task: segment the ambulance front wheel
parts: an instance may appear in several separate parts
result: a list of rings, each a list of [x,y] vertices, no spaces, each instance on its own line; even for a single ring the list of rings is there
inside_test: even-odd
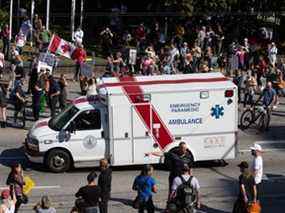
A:
[[[46,164],[50,171],[51,170],[53,172],[58,173],[67,171],[70,167],[72,162],[71,158],[68,152],[63,150],[57,149],[56,149],[49,152],[46,158]]]

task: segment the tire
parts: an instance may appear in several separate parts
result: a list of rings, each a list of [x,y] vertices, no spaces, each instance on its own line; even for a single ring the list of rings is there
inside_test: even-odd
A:
[[[242,113],[240,121],[241,125],[242,130],[243,129],[246,129],[250,127],[250,126],[253,122],[254,117],[253,112],[249,109],[246,110]]]
[[[270,116],[266,113],[267,114],[263,113],[260,117],[259,121],[258,122],[258,127],[259,131],[263,132],[267,130],[269,126],[270,120]]]
[[[72,160],[68,152],[63,150],[56,149],[49,152],[46,158],[46,164],[50,171],[51,171],[55,173],[59,173],[64,172],[70,169],[72,161]]]

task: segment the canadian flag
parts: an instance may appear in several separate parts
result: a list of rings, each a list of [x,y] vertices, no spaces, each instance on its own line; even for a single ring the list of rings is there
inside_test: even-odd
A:
[[[74,51],[76,49],[74,45],[69,42],[68,42],[56,35],[53,35],[48,48],[48,51],[55,54],[61,55],[68,58],[71,58]]]

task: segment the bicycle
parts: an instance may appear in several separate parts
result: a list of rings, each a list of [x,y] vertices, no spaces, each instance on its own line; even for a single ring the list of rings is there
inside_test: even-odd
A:
[[[269,129],[268,128],[270,123],[271,116],[270,118],[271,111],[269,107],[264,106],[260,106],[254,105],[253,108],[250,108],[246,110],[242,113],[240,121],[241,125],[241,129],[246,130],[244,129],[248,129],[252,124],[256,124],[257,125],[257,129],[262,132]]]

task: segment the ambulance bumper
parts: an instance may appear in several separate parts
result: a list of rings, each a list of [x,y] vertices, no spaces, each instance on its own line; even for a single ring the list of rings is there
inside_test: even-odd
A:
[[[26,141],[24,144],[25,154],[29,161],[33,163],[37,163],[42,164],[44,163],[44,153],[42,152],[40,152],[30,149]]]

